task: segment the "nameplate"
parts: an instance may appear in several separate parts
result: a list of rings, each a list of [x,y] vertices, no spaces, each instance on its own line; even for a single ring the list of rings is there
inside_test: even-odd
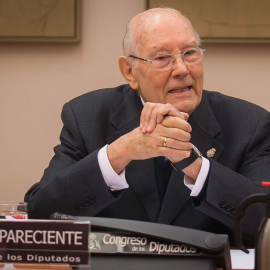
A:
[[[0,220],[0,262],[11,263],[45,263],[77,265],[88,265],[90,254],[88,241],[90,232],[90,221],[62,221],[40,220]]]
[[[90,242],[89,244],[91,253],[102,253],[133,254],[156,255],[164,255],[189,256],[194,256],[203,255],[202,251],[190,246],[183,244],[162,241],[143,236],[126,233],[116,232],[91,232],[90,237]]]

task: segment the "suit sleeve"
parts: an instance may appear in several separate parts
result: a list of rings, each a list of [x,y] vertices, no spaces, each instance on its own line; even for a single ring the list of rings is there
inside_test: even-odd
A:
[[[89,153],[88,152],[81,134],[75,117],[70,104],[68,103],[64,105],[62,113],[63,128],[60,137],[61,144],[54,148],[55,154],[48,167],[45,171],[41,181],[33,185],[25,195],[25,199],[28,203],[28,212],[30,218],[48,218],[54,212],[59,212],[72,215],[93,216],[102,210],[118,198],[111,193],[104,181],[98,163],[97,155],[99,148],[95,149]]]
[[[270,182],[270,115],[267,111],[258,122],[257,126],[246,147],[243,155],[239,159],[238,171],[233,170],[222,164],[212,160],[207,183],[207,187],[204,199],[197,206],[199,210],[223,223],[233,231],[234,229],[234,219],[236,210],[243,200],[252,195],[258,193],[266,193],[267,189],[261,186],[261,181],[266,181]],[[244,237],[249,243],[249,239],[254,239],[258,226],[265,213],[265,207],[258,203],[249,208],[243,221],[243,231]],[[234,155],[233,151],[230,155]]]

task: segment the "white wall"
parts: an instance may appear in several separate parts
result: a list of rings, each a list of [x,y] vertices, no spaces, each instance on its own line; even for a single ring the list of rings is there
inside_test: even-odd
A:
[[[270,43],[266,45],[253,45],[249,44],[244,45],[234,44],[228,45],[209,44],[204,46],[206,49],[204,57],[205,77],[205,89],[213,90],[223,92],[223,93],[250,101],[270,110],[270,85],[269,81],[270,75]]]
[[[0,200],[22,200],[25,193],[29,187],[40,179],[53,154],[53,147],[59,143],[58,137],[62,126],[60,115],[63,104],[67,101],[85,92],[100,88],[114,86],[124,83],[118,68],[118,57],[122,54],[121,43],[128,20],[134,15],[145,9],[145,0],[82,0],[82,41],[78,44],[38,44],[0,43],[0,72],[1,76],[0,117],[1,132],[0,137]],[[252,101],[270,110],[270,92],[268,80],[270,72],[270,45],[212,45],[204,45],[206,49],[205,58],[205,89],[216,90],[235,96]]]

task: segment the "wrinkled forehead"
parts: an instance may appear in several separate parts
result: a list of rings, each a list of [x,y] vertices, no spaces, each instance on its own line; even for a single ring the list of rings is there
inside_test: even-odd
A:
[[[183,16],[179,13],[172,11],[163,10],[165,11],[144,13],[140,14],[134,21],[134,33],[135,43],[139,52],[143,47],[147,47],[150,43],[152,44],[156,42],[158,43],[164,41],[169,37],[175,36],[178,39],[186,39],[195,40],[195,35],[192,27],[189,21]]]

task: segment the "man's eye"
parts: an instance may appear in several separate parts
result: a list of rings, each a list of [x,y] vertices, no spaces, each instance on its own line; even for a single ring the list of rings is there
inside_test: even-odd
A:
[[[187,51],[183,54],[186,56],[192,56],[196,54],[198,52],[196,50],[192,49]]]
[[[171,56],[165,55],[161,55],[159,56],[155,56],[154,59],[156,61],[165,61],[171,58],[169,57]]]

